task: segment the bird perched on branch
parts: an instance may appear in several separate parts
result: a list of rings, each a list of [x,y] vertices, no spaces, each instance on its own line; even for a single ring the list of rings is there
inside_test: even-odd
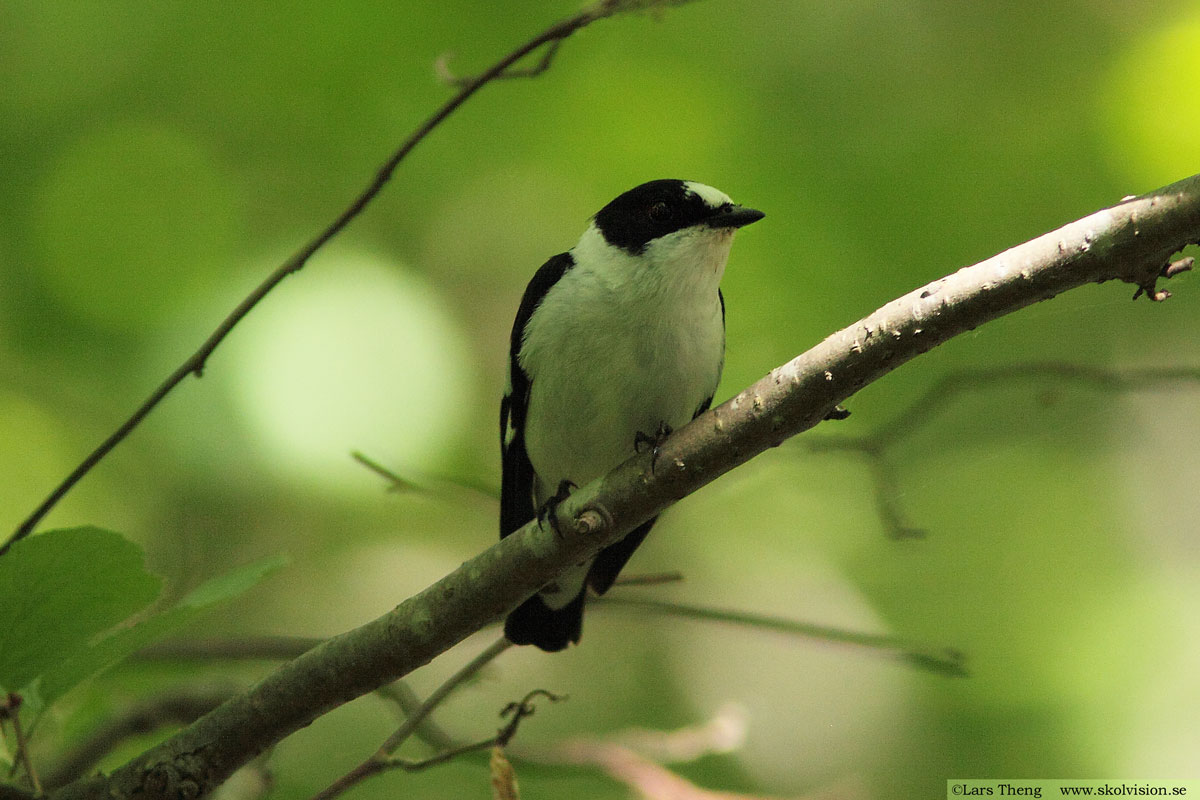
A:
[[[645,443],[655,443],[708,408],[720,377],[724,356],[724,302],[719,287],[736,230],[764,217],[762,212],[734,204],[727,195],[705,184],[679,180],[654,180],[627,191],[602,208],[572,250],[553,257],[536,272],[525,291],[512,329],[507,383],[500,413],[502,462],[501,539],[555,506],[573,488],[601,476],[633,455]],[[580,639],[586,588],[604,594],[656,520],[650,519],[589,561],[571,568],[515,609],[505,621],[505,635],[513,642],[555,652]]]

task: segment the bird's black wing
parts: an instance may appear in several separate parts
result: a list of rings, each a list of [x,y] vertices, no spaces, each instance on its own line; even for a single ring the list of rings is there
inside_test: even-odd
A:
[[[500,414],[502,477],[500,513],[500,538],[504,537],[521,527],[535,516],[533,493],[534,472],[527,453],[524,440],[524,427],[529,395],[529,378],[514,360],[511,365],[510,390],[502,399]],[[505,439],[510,426],[513,432]]]
[[[509,365],[509,389],[501,403],[500,424],[502,471],[500,533],[501,539],[519,529],[536,516],[533,490],[535,475],[525,444],[525,430],[532,380],[519,363],[519,357],[527,323],[548,291],[575,263],[569,252],[552,257],[537,271],[524,293],[511,333]],[[536,593],[509,614],[505,622],[505,636],[515,644],[533,644],[546,651],[562,650],[571,641],[578,642],[580,637],[584,595],[582,590],[575,599],[562,608],[552,610]]]
[[[502,467],[500,534],[502,538],[523,526],[536,515],[533,494],[534,471],[525,447],[525,426],[532,380],[519,363],[519,354],[523,341],[526,326],[533,313],[551,287],[574,265],[574,259],[568,252],[552,257],[537,271],[525,290],[512,330],[510,340],[508,391],[502,399],[500,411],[500,428]]]

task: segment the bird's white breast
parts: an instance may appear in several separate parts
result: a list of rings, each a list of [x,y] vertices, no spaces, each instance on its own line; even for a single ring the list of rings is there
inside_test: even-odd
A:
[[[532,381],[525,433],[525,445],[536,474],[535,503],[542,504],[564,478],[582,486],[632,456],[638,432],[653,436],[663,423],[675,429],[689,422],[698,406],[715,391],[723,364],[724,328],[718,291],[733,233],[698,228],[653,242],[644,254],[635,256],[608,245],[592,227],[572,252],[577,263],[548,292],[527,324],[519,359]]]

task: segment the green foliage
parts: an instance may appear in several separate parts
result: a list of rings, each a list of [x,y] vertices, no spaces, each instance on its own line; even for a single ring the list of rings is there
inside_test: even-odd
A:
[[[43,710],[77,684],[111,667],[139,649],[196,618],[206,608],[239,595],[283,564],[282,558],[270,558],[211,579],[187,594],[175,606],[136,616],[158,596],[162,581],[144,569],[141,547],[113,532],[91,526],[49,532],[17,542],[0,561],[0,688],[21,692],[34,712]]]
[[[161,580],[145,571],[140,547],[115,533],[90,526],[56,531],[19,541],[0,561],[0,686],[9,691],[21,690],[40,675],[84,651],[93,637],[147,606],[160,592]]]
[[[238,596],[260,581],[263,577],[281,567],[285,561],[282,557],[274,557],[249,565],[205,582],[180,600],[178,604],[136,623],[131,627],[120,629],[46,671],[38,688],[41,703],[48,705],[82,681],[117,664],[136,651],[192,621],[203,611],[211,606]]]

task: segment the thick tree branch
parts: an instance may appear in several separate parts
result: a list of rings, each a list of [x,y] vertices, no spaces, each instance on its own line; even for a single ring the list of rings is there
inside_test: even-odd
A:
[[[915,290],[835,334],[670,436],[661,446],[652,471],[650,453],[636,456],[604,477],[576,491],[557,508],[558,533],[531,522],[382,617],[325,642],[277,670],[243,695],[233,698],[186,729],[105,777],[78,782],[57,792],[59,799],[168,800],[205,794],[258,753],[333,708],[407,674],[507,612],[568,567],[592,555],[669,505],[765,450],[819,423],[837,404],[896,367],[963,332],[1011,312],[1085,284],[1121,279],[1160,299],[1156,284],[1174,252],[1200,240],[1200,175],[1143,196],[1130,199]]]

